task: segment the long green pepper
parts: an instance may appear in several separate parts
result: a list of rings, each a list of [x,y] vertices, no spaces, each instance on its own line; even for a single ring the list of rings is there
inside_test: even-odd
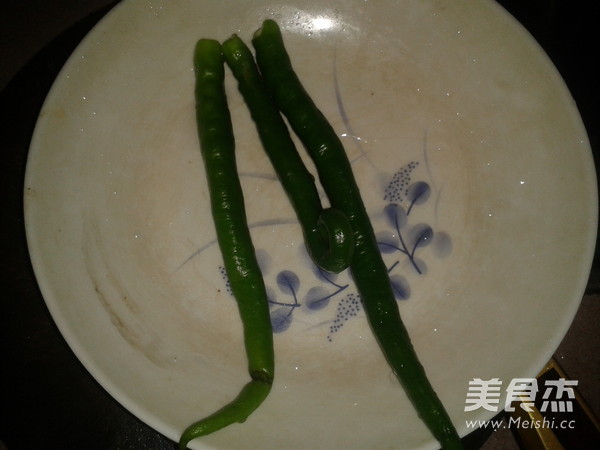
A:
[[[445,450],[462,448],[461,441],[446,411],[430,383],[414,349],[407,331],[401,319],[397,303],[392,290],[387,270],[379,251],[371,223],[366,211],[347,156],[337,134],[306,92],[293,69],[278,26],[273,20],[266,20],[252,39],[258,66],[278,106],[314,161],[322,185],[333,207],[343,212],[348,218],[354,231],[355,250],[350,268],[371,327],[384,354],[421,418]]]
[[[222,252],[225,269],[241,316],[249,372],[251,379],[234,400],[213,414],[189,426],[183,433],[179,442],[179,449],[185,449],[190,440],[211,433],[236,422],[243,422],[267,397],[271,389],[274,373],[274,357],[272,329],[265,285],[256,257],[247,223],[242,189],[238,178],[235,155],[235,146],[230,115],[224,90],[224,62],[220,42],[203,38],[196,45],[194,55],[196,85],[195,89],[197,126],[209,189],[212,213],[219,246]]]
[[[238,82],[238,87],[246,103],[254,121],[264,149],[269,157],[288,196],[296,212],[304,234],[307,249],[314,262],[324,270],[332,272],[340,272],[349,266],[354,249],[353,234],[348,219],[339,210],[332,208],[323,209],[313,176],[306,168],[290,136],[289,130],[266,88],[250,50],[238,36],[234,35],[222,44],[225,60]]]

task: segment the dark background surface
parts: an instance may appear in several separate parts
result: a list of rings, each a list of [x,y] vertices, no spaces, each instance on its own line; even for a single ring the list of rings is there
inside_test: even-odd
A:
[[[2,238],[0,319],[0,449],[172,449],[174,444],[132,416],[103,390],[77,360],[61,336],[48,313],[31,270],[25,239],[22,208],[23,179],[29,142],[40,107],[56,75],[69,55],[81,39],[115,2],[104,0],[22,0],[18,1],[1,1],[0,34],[0,149],[2,153],[0,184],[2,196],[0,231]],[[598,1],[537,0],[500,0],[502,4],[534,35],[556,65],[575,99],[587,129],[594,155],[598,148],[598,73],[595,68],[597,34],[594,28],[598,19]],[[568,334],[554,355],[571,379],[578,379],[580,390],[597,415],[600,410],[599,377],[600,373],[598,325],[600,314],[600,295],[596,261],[578,314]],[[519,448],[509,430],[502,430],[484,439],[485,443],[473,441],[473,447],[514,449]]]

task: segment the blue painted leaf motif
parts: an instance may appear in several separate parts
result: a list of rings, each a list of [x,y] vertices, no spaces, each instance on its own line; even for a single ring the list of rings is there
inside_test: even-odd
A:
[[[327,272],[322,269],[316,265],[313,265],[312,268],[313,268],[313,272],[317,278],[321,281],[332,284],[334,283],[338,276],[338,274],[336,273],[331,272]]]
[[[271,311],[271,321],[273,332],[278,333],[282,332],[286,330],[290,327],[292,321],[294,308],[286,307],[279,307]]]
[[[390,278],[391,285],[394,295],[397,300],[407,300],[410,296],[410,287],[405,277],[398,275],[392,275]]]
[[[297,275],[293,271],[285,270],[278,273],[276,280],[279,288],[283,292],[290,295],[295,295],[299,288],[300,281]]]
[[[411,229],[410,234],[410,241],[412,244],[413,254],[416,247],[424,247],[428,245],[432,242],[433,236],[433,229],[429,225],[421,223],[416,225]]]
[[[308,291],[306,295],[304,300],[304,304],[311,310],[317,310],[322,309],[328,305],[331,299],[331,295],[326,289],[321,286],[315,286]]]
[[[263,249],[257,249],[255,253],[256,254],[256,258],[260,268],[262,274],[266,274],[269,270],[271,266],[271,257],[267,251]]]
[[[396,203],[389,203],[384,208],[384,212],[387,219],[391,226],[398,230],[402,228],[406,225],[407,221],[407,214],[404,208],[400,205]]]
[[[386,231],[381,231],[376,234],[376,239],[380,252],[384,254],[389,254],[399,250],[399,240],[392,232]]]
[[[411,204],[411,208],[415,204],[420,205],[426,202],[431,194],[431,190],[429,184],[422,181],[412,183],[407,189],[406,195],[408,200]]]
[[[453,246],[452,241],[448,233],[444,232],[436,232],[434,236],[433,243],[433,250],[435,255],[442,258],[447,257],[452,251]]]
[[[424,260],[423,260],[419,258],[413,258],[412,261],[413,266],[415,267],[417,271],[420,275],[424,275],[427,273],[428,267]]]
[[[265,287],[266,291],[269,308],[272,308],[277,302],[277,298],[276,294],[272,288],[268,286]]]

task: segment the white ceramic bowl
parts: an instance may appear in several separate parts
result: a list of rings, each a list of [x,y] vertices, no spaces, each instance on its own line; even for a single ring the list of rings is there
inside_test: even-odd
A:
[[[184,427],[228,402],[248,379],[238,314],[221,272],[195,127],[192,54],[196,39],[207,37],[223,40],[236,31],[247,42],[266,17],[279,21],[297,72],[344,142],[400,297],[401,313],[432,382],[462,435],[467,433],[466,419],[488,419],[495,414],[484,409],[464,412],[468,382],[474,378],[509,380],[516,377],[534,377],[561,341],[579,305],[591,264],[596,228],[596,182],[589,144],[576,107],[555,68],[531,37],[493,1],[330,1],[208,1],[123,0],[82,42],[59,75],[40,114],[27,167],[25,197],[27,235],[36,276],[54,320],[80,360],[109,393],[143,421],[176,441]],[[435,444],[388,368],[367,325],[351,279],[345,274],[328,278],[316,273],[305,255],[301,234],[292,210],[257,139],[256,132],[229,72],[226,85],[234,123],[239,165],[252,232],[273,302],[277,372],[272,394],[245,424],[235,425],[194,442],[198,448],[434,448]],[[394,211],[406,219],[397,230],[388,217]]]

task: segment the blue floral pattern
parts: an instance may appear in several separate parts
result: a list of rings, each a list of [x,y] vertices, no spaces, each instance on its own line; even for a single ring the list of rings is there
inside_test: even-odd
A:
[[[381,210],[383,214],[372,217],[373,224],[379,249],[387,265],[392,289],[397,301],[405,301],[412,297],[411,287],[406,273],[401,273],[401,269],[411,271],[418,276],[424,276],[429,268],[421,255],[421,250],[435,242],[434,251],[429,253],[432,257],[444,257],[452,251],[452,241],[447,233],[437,232],[427,223],[411,221],[415,209],[429,207],[437,214],[436,209],[440,191],[432,188],[433,184],[427,153],[427,134],[425,134],[422,161],[410,161],[396,170],[380,196],[382,200]],[[271,320],[274,333],[282,333],[289,329],[296,320],[302,321],[301,316],[318,314],[324,318],[319,324],[328,327],[327,340],[331,341],[351,319],[359,315],[362,309],[360,296],[351,283],[340,280],[342,274],[327,273],[316,266],[304,251],[304,263],[311,266],[313,278],[302,280],[293,270],[284,268],[276,274],[275,283],[266,281]],[[353,164],[367,155],[361,145],[361,139],[357,138],[345,108],[337,75],[337,69],[334,54],[333,81],[338,112],[347,132],[342,135],[352,137],[361,154],[351,162]],[[264,276],[270,272],[268,252],[258,249],[257,256]],[[423,164],[428,181],[422,180],[413,181],[415,172]],[[231,292],[224,269],[219,267],[227,289]],[[273,221],[270,225],[285,225],[284,221]],[[346,279],[351,281],[351,274],[349,270]]]
[[[411,214],[418,208],[423,208],[430,204],[434,192],[429,183],[423,180],[413,181],[415,171],[421,164],[417,161],[411,161],[397,170],[379,197],[383,200],[381,208],[382,214],[374,224],[378,246],[387,265],[393,292],[397,301],[405,301],[412,297],[411,287],[407,277],[401,271],[401,267],[407,268],[419,276],[424,276],[427,272],[427,265],[424,259],[420,257],[420,251],[433,243],[435,237],[437,245],[445,251],[429,253],[431,257],[448,254],[451,250],[451,238],[444,232],[435,233],[432,226],[422,222],[411,223]],[[283,333],[290,328],[300,314],[318,314],[323,316],[323,323],[328,326],[327,340],[332,341],[335,334],[340,332],[347,322],[360,314],[362,308],[360,296],[351,283],[339,281],[341,274],[328,273],[318,268],[306,255],[304,264],[310,264],[314,278],[302,280],[292,269],[282,269],[275,275],[275,282],[267,285],[267,291],[272,324],[274,333]],[[266,250],[258,250],[257,255],[259,262],[270,259]],[[227,290],[231,293],[223,266],[218,268]],[[265,263],[260,265],[265,276],[270,270],[269,264]]]

